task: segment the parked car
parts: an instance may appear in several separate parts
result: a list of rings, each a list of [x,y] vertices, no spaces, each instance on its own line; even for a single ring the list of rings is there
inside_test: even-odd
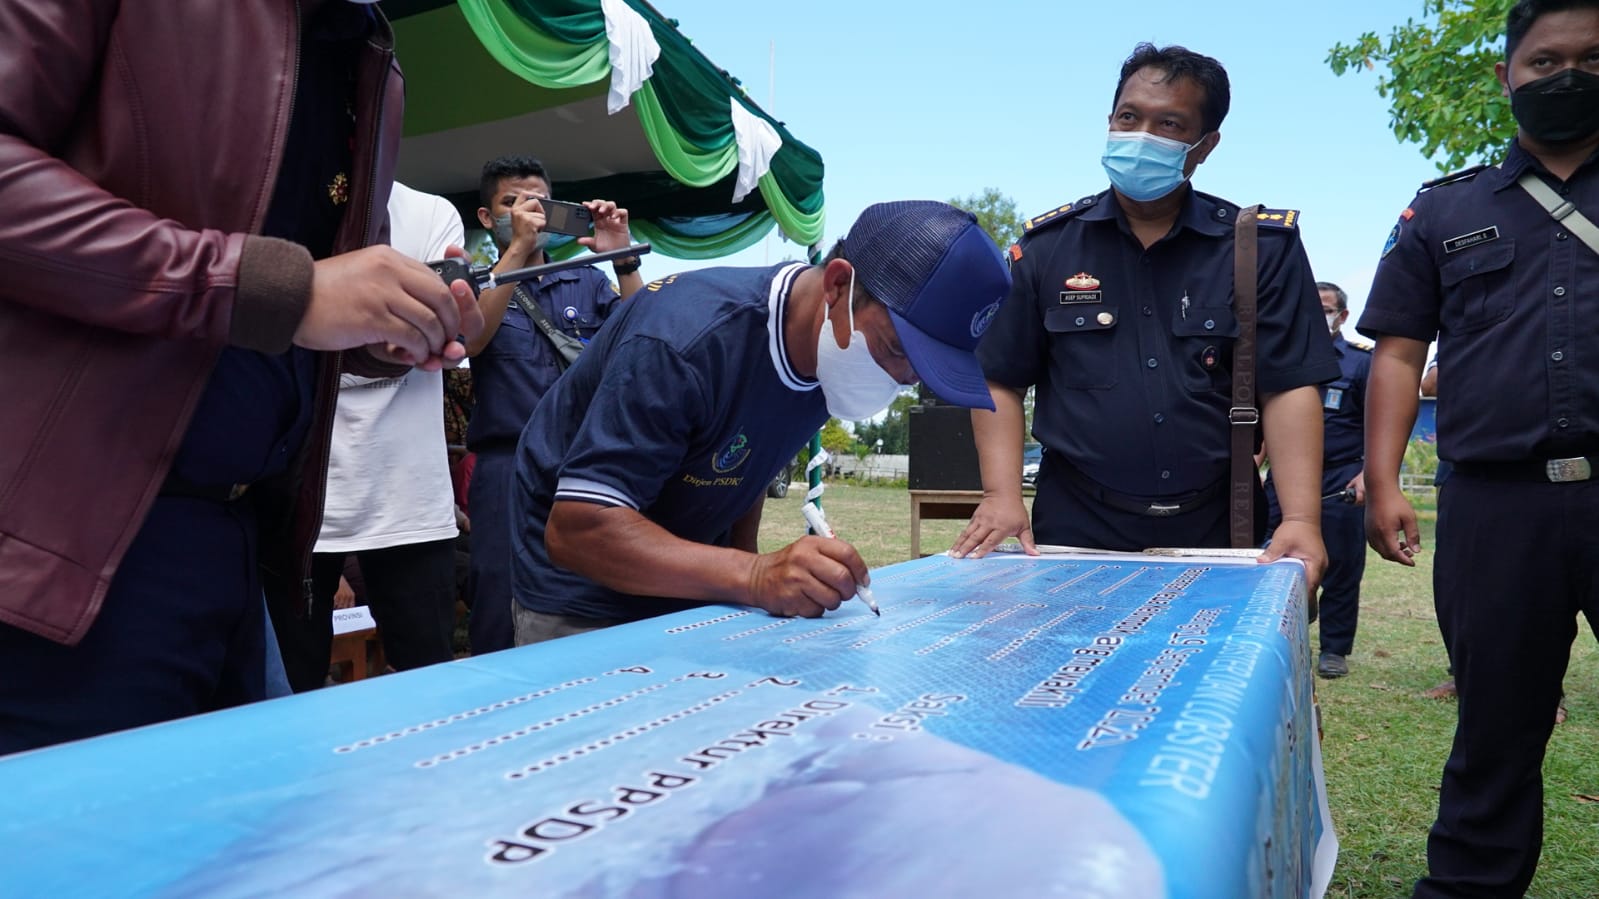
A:
[[[769,484],[766,492],[768,497],[780,499],[786,497],[789,490],[790,482],[789,472],[785,469],[777,474]]]
[[[1022,479],[1024,486],[1035,486],[1043,451],[1041,445],[1036,443],[1028,443],[1024,445]]]

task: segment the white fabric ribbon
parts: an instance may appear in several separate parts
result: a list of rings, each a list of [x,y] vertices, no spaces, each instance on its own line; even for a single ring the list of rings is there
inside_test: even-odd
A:
[[[738,169],[733,202],[740,202],[758,186],[758,180],[769,170],[773,156],[781,148],[783,140],[771,123],[749,111],[736,96],[730,98],[730,110],[737,148]]]
[[[815,469],[823,465],[831,457],[826,450],[819,448],[817,453],[811,457],[806,466],[805,473],[808,482],[810,473]],[[808,490],[805,498],[807,502],[817,500],[825,490],[824,484],[819,478],[816,485]]]
[[[660,57],[661,49],[645,19],[623,0],[601,0],[611,68],[611,83],[607,99],[608,113],[614,115],[629,105],[631,97],[652,75],[654,62]]]

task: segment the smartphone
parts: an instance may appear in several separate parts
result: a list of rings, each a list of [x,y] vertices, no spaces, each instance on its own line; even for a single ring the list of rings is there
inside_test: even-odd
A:
[[[591,235],[593,223],[592,212],[581,204],[540,198],[539,202],[546,216],[546,224],[543,231],[582,237]]]

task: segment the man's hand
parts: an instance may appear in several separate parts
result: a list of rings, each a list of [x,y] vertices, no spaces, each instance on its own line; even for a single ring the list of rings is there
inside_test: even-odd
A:
[[[751,572],[748,603],[779,617],[801,617],[814,618],[836,608],[856,593],[856,585],[868,583],[868,569],[855,548],[841,539],[806,536],[781,550],[757,556]]]
[[[985,496],[966,527],[956,540],[950,551],[954,558],[981,558],[1010,536],[1019,537],[1024,551],[1029,555],[1038,555],[1027,511],[1021,497],[1017,496]]]
[[[1311,522],[1288,519],[1281,522],[1273,534],[1270,544],[1256,560],[1261,563],[1268,563],[1284,558],[1298,559],[1304,563],[1307,582],[1307,592],[1312,595],[1319,586],[1328,564],[1328,557],[1321,534],[1319,521]]]
[[[1398,487],[1381,489],[1369,495],[1366,510],[1367,541],[1383,558],[1408,567],[1414,567],[1414,555],[1422,550],[1420,534],[1414,509]]]
[[[315,262],[310,303],[293,339],[296,345],[315,350],[343,350],[367,345],[380,359],[434,371],[465,359],[465,346],[455,337],[476,335],[483,325],[470,285],[462,279],[446,286],[428,266],[381,244]],[[465,255],[459,248],[451,248],[451,255]]]
[[[1364,471],[1362,470],[1346,484],[1346,489],[1354,489],[1354,497],[1353,504],[1357,506],[1364,506],[1366,499],[1366,494],[1364,478]]]
[[[333,599],[333,608],[338,609],[348,609],[354,607],[356,597],[353,588],[345,577],[341,575]]]
[[[613,201],[591,200],[583,204],[593,214],[594,236],[579,237],[577,242],[597,253],[624,248],[632,244],[629,226],[629,215],[627,209],[618,206]]]
[[[532,258],[539,249],[538,240],[547,222],[546,216],[539,197],[528,193],[518,199],[510,208],[512,239],[502,256],[508,268],[521,268],[527,266]]]

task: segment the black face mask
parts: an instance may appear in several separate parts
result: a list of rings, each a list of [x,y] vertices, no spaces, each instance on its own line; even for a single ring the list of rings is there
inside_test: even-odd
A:
[[[1558,144],[1584,139],[1599,131],[1599,76],[1574,68],[1566,68],[1552,75],[1529,82],[1512,91],[1510,99],[1513,115],[1522,129],[1530,136],[1543,143]]]

